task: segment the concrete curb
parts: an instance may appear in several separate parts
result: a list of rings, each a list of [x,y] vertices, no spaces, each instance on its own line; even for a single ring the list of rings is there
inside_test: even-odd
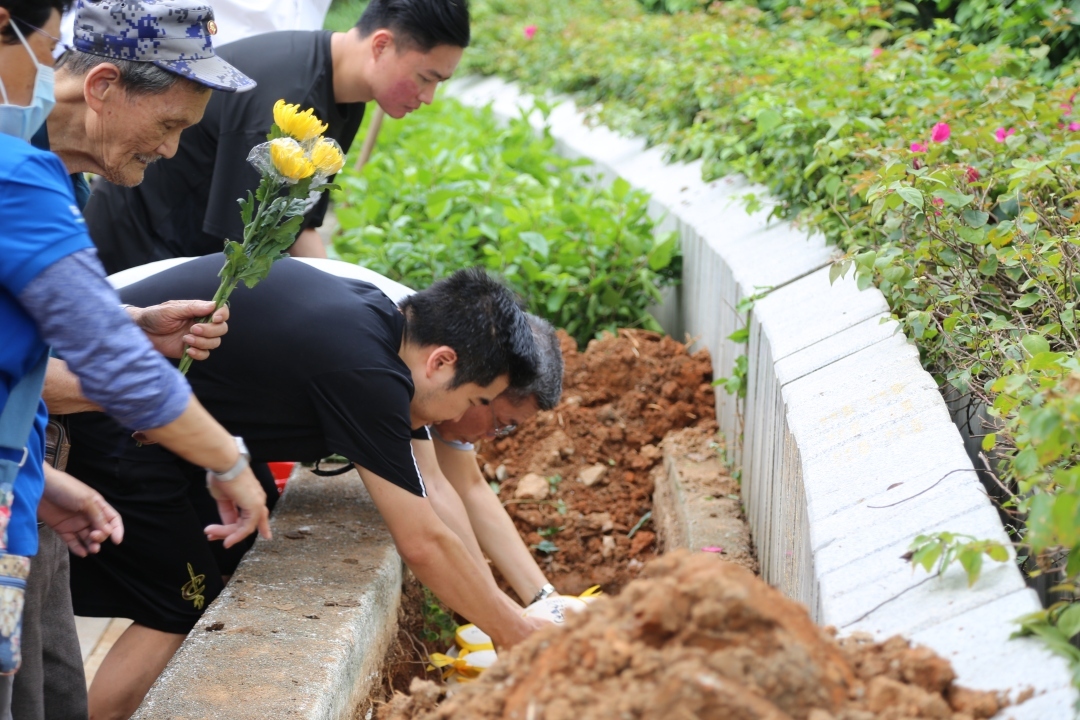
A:
[[[257,540],[222,595],[214,601],[141,705],[133,720],[263,720],[267,718],[294,718],[308,720],[352,720],[378,680],[387,651],[396,634],[403,567],[384,523],[355,473],[323,479],[305,471],[294,474],[276,508],[272,521],[273,541]]]
[[[663,466],[654,470],[653,521],[664,553],[680,548],[698,552],[715,552],[729,562],[735,562],[753,571],[759,570],[746,522],[742,517],[738,483],[727,475],[719,454],[718,443],[709,441],[690,429],[668,434],[660,445],[663,455]]]
[[[900,558],[916,534],[947,530],[1006,540],[1001,523],[976,478],[958,432],[930,376],[921,368],[915,348],[888,322],[886,301],[875,288],[860,293],[850,279],[830,285],[827,275],[831,252],[821,237],[807,237],[787,223],[767,223],[768,209],[748,215],[737,199],[751,192],[763,197],[766,191],[735,177],[703,183],[700,163],[667,164],[661,150],[601,127],[589,128],[572,102],[565,99],[553,108],[547,121],[560,154],[590,158],[608,183],[618,176],[652,195],[651,207],[663,230],[678,230],[685,260],[680,299],[683,327],[712,353],[715,376],[730,376],[738,356],[748,355],[749,375],[744,419],[731,399],[718,392],[718,421],[728,440],[743,436],[742,450],[733,457],[742,468],[742,492],[765,579],[808,606],[817,621],[849,631],[862,630],[881,638],[898,633],[930,646],[954,663],[962,685],[982,689],[1008,689],[1013,697],[1032,687],[1035,697],[998,715],[1019,720],[1070,718],[1077,698],[1066,663],[1032,639],[1008,641],[1013,619],[1041,607],[1013,564],[987,564],[978,583],[969,590],[959,567],[929,582]],[[446,93],[471,106],[489,105],[504,122],[532,106],[532,98],[502,79],[474,77],[452,82]],[[746,319],[735,313],[738,300],[764,293]],[[726,338],[748,322],[751,338],[745,347]],[[531,114],[531,123],[542,128],[539,112]]]

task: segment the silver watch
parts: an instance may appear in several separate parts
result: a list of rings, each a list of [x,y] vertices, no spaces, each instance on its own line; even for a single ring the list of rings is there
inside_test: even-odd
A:
[[[250,464],[250,454],[243,439],[238,436],[233,436],[239,453],[239,457],[232,467],[223,472],[218,472],[211,469],[207,469],[208,479],[211,477],[220,482],[228,482],[233,480],[241,474]]]
[[[556,590],[552,584],[548,583],[540,588],[530,603],[530,605],[535,603],[548,597],[551,595],[555,594]]]

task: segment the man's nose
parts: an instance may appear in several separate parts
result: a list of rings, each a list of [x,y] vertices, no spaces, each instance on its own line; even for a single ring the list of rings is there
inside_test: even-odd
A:
[[[156,153],[167,159],[172,158],[178,150],[180,135],[180,131],[174,133],[170,133],[156,149]]]

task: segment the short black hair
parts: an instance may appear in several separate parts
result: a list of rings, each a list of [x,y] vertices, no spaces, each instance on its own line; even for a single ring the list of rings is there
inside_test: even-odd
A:
[[[405,339],[419,346],[448,346],[456,352],[458,357],[451,389],[470,382],[486,387],[503,374],[509,373],[511,386],[525,386],[536,378],[538,366],[538,351],[525,313],[518,300],[510,290],[480,268],[462,269],[401,301],[400,307],[406,316]]]
[[[35,28],[42,28],[48,21],[53,10],[57,11],[62,15],[71,8],[74,0],[0,0],[0,7],[6,8],[14,22],[19,22],[19,29],[25,37],[29,33]],[[8,44],[19,43],[18,37],[9,22],[0,33],[3,43]]]
[[[465,48],[470,44],[470,32],[468,0],[371,0],[363,12],[356,26],[363,38],[380,29],[390,29],[398,38],[403,38],[405,47],[411,45],[426,53],[440,45],[447,45]]]
[[[561,397],[564,371],[564,362],[559,339],[553,326],[545,320],[532,314],[526,314],[537,349],[538,364],[536,377],[526,385],[509,387],[504,393],[514,405],[519,405],[531,398],[535,399],[539,410],[551,410],[557,406]]]

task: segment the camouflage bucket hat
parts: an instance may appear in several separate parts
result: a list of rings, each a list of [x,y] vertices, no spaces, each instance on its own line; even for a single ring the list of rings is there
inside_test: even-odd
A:
[[[217,29],[212,7],[190,0],[79,0],[74,29],[74,48],[80,52],[118,59],[150,63],[206,86],[227,92],[242,92],[254,88],[256,83],[233,66],[215,55],[211,40]]]

